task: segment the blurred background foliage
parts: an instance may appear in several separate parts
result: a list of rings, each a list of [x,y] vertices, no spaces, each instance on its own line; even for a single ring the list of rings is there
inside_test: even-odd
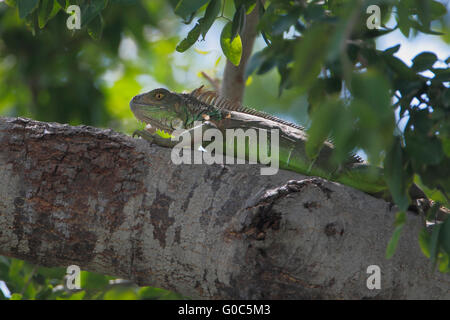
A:
[[[430,198],[449,207],[448,192],[450,186],[449,55],[450,31],[449,1],[419,0],[281,0],[265,1],[257,8],[255,0],[94,0],[0,0],[0,115],[29,117],[37,120],[108,127],[128,134],[141,126],[133,117],[128,104],[133,95],[163,86],[174,91],[192,90],[202,84],[211,85],[202,73],[220,82],[227,57],[234,63],[240,60],[239,45],[230,47],[230,37],[239,42],[246,15],[256,8],[260,14],[259,34],[255,44],[254,53],[247,66],[245,104],[306,126],[311,137],[307,150],[312,159],[317,154],[323,140],[332,135],[338,148],[333,161],[341,162],[349,151],[357,152],[372,163],[385,166],[386,179],[395,202],[400,209],[393,236],[388,246],[387,256],[392,256],[405,219],[404,212],[410,203],[406,190],[413,180],[422,187]],[[143,288],[106,276],[82,271],[82,290],[74,293],[63,288],[65,268],[43,268],[15,259],[0,257],[0,298],[25,299],[165,299],[181,297],[165,290],[147,287]],[[449,270],[450,224],[448,219],[431,230],[424,229],[418,237],[422,250],[443,273]],[[65,24],[69,16],[63,9],[72,4],[80,5],[82,18],[82,30],[69,30]],[[370,31],[365,25],[369,15],[364,11],[371,3],[381,7],[382,29]],[[436,207],[427,213],[432,217]]]

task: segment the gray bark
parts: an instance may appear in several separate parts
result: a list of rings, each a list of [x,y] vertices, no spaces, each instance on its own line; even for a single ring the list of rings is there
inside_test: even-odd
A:
[[[170,149],[150,145],[145,141],[114,132],[85,126],[74,127],[25,119],[0,118],[0,254],[20,258],[43,266],[65,266],[76,264],[83,269],[130,279],[140,285],[149,285],[169,289],[193,298],[210,299],[360,299],[365,298],[388,299],[449,299],[449,277],[433,270],[419,248],[417,236],[424,223],[419,216],[410,213],[395,256],[389,260],[385,260],[385,249],[393,230],[393,223],[396,210],[384,201],[339,184],[282,170],[275,176],[260,176],[260,165],[174,165],[170,159]],[[381,289],[369,290],[366,285],[369,265],[378,265],[381,269]]]

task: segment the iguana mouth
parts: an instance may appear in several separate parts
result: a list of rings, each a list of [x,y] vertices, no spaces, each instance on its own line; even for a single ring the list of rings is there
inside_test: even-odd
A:
[[[143,121],[146,123],[145,130],[146,130],[152,133],[156,133],[157,130],[163,131],[170,134],[173,132],[173,131],[174,130],[167,127],[163,126],[162,127],[160,123],[156,123],[153,120],[151,124],[150,121]]]
[[[134,102],[130,103],[131,108],[137,119],[145,123],[146,125],[145,129],[151,133],[155,133],[158,129],[167,133],[172,134],[173,130],[169,124],[168,124],[166,119],[156,120],[153,119],[144,114],[140,111],[141,110],[134,107],[144,106],[147,107],[149,106],[141,104],[133,103]],[[155,107],[155,109],[164,109],[164,107]]]
[[[159,121],[156,121],[150,118],[143,116],[141,120],[145,123],[146,123],[146,125],[145,129],[150,132],[153,133],[155,133],[158,129],[167,133],[171,134],[173,131],[173,129],[167,125]]]

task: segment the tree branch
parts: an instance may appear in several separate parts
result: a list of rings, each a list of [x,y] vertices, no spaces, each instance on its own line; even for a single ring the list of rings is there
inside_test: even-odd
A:
[[[419,216],[410,213],[394,258],[385,260],[385,248],[393,230],[394,212],[388,203],[348,187],[282,170],[275,176],[260,176],[260,165],[175,165],[169,160],[171,151],[112,131],[83,126],[74,127],[25,119],[0,118],[0,254],[23,259],[43,266],[65,266],[76,264],[82,269],[129,279],[140,285],[149,285],[169,289],[193,298],[214,299],[274,299],[323,298],[327,299],[404,298],[450,299],[448,277],[433,271],[418,247],[417,234],[423,225]],[[368,266],[376,264],[381,268],[381,290],[369,290],[366,285]]]

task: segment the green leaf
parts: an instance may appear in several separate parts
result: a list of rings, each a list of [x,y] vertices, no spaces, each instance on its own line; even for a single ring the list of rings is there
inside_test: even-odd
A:
[[[443,137],[442,139],[442,143],[443,149],[444,152],[447,157],[450,157],[450,139],[448,138]],[[450,92],[450,90],[447,90],[447,92]],[[449,97],[450,99],[450,94]]]
[[[24,18],[31,13],[38,7],[39,1],[40,0],[17,0],[17,4],[19,12],[19,16],[22,20]]]
[[[439,258],[439,271],[442,273],[446,273],[450,272],[450,255],[445,253],[441,252],[441,256]]]
[[[21,300],[22,298],[22,294],[17,293],[13,293],[11,296],[10,300]]]
[[[199,37],[202,29],[199,23],[197,23],[190,31],[185,39],[184,39],[177,45],[176,50],[176,51],[181,52],[183,52],[190,48],[197,40]]]
[[[279,87],[278,97],[281,97],[283,90],[288,89],[290,89],[292,86],[292,80],[291,76],[292,68],[282,67],[278,67],[278,71],[281,77]]]
[[[391,55],[382,55],[382,57],[388,66],[396,73],[397,73],[400,78],[411,81],[417,78],[417,77],[416,73],[407,66],[403,61],[396,57]]]
[[[303,38],[298,41],[295,52],[295,63],[293,67],[293,82],[305,90],[307,90],[311,87],[318,76],[328,51],[328,46],[330,37],[329,35],[330,31],[324,24],[320,24],[308,30]]]
[[[61,9],[61,7],[59,3],[55,0],[54,3],[52,12],[51,12],[48,20],[51,20]]]
[[[439,237],[442,225],[443,224],[434,224],[433,229],[430,240],[430,258],[433,264],[435,264],[437,260],[439,251],[440,244],[439,243]]]
[[[243,28],[245,23],[246,17],[245,6],[241,5],[237,10],[234,15],[232,22],[231,33],[231,37],[230,41],[232,42],[236,36],[237,34],[241,34]]]
[[[17,0],[5,0],[4,2],[9,6],[14,8],[17,7]]]
[[[424,228],[420,231],[419,236],[419,244],[422,251],[424,255],[428,258],[430,258],[430,239],[431,239],[430,235],[427,230],[427,228]]]
[[[428,29],[430,25],[430,5],[430,1],[418,1],[416,2],[417,10],[417,14],[418,18],[422,25],[426,26]]]
[[[304,15],[304,16],[307,21],[315,21],[324,19],[326,16],[326,14],[323,6],[318,4],[310,3],[306,8]]]
[[[208,2],[210,0],[180,0],[176,6],[174,12],[179,16],[185,20],[185,23],[189,23],[192,19],[195,12]]]
[[[398,245],[398,242],[400,238],[403,227],[406,221],[406,216],[405,212],[398,212],[396,215],[395,224],[394,222],[395,228],[393,234],[387,246],[386,253],[386,258],[389,259],[393,256],[395,252]]]
[[[399,1],[397,8],[398,13],[397,14],[397,25],[402,33],[406,38],[408,38],[410,33],[411,27],[411,21],[409,17],[409,14],[410,8],[407,6],[412,4],[411,3],[406,1]]]
[[[236,66],[238,66],[240,62],[242,54],[242,44],[240,36],[238,35],[230,42],[231,36],[232,23],[230,22],[225,25],[222,31],[220,39],[220,42],[222,50],[227,59]]]
[[[247,15],[251,13],[255,7],[256,5],[256,0],[234,0],[234,4],[236,9],[243,5],[245,6],[246,12]]]
[[[444,222],[443,224],[442,222],[439,238],[439,240],[442,247],[446,252],[446,253],[450,255],[450,219],[448,216]]]
[[[374,70],[370,70],[363,74],[355,74],[352,79],[351,88],[352,93],[354,96],[363,100],[370,105],[376,110],[383,113],[383,116],[391,107],[391,97],[390,93],[389,82],[375,71]]]
[[[403,151],[400,143],[400,139],[396,137],[393,144],[391,148],[388,152],[385,159],[384,164],[384,176],[390,191],[395,203],[397,204],[401,211],[406,211],[409,204],[409,200],[407,194],[407,178],[405,173],[405,169],[403,165]]]
[[[254,72],[258,69],[267,58],[267,48],[253,54],[248,63],[246,67],[245,78],[247,78]]]
[[[319,154],[324,142],[330,135],[332,131],[334,122],[339,115],[339,113],[342,109],[342,105],[340,99],[329,99],[328,101],[313,109],[311,113],[311,118],[312,122],[311,126],[308,131],[308,138],[305,145],[306,153],[309,159],[314,160]],[[316,86],[312,88],[318,88]]]
[[[351,128],[354,127],[352,136],[347,136],[343,135],[342,143],[343,147],[353,141],[352,148],[358,147],[362,147],[367,154],[370,162],[377,165],[381,160],[380,155],[392,142],[395,125],[395,115],[391,106],[390,82],[375,70],[370,69],[366,72],[352,75],[351,92],[354,97],[348,108],[352,115],[352,120],[347,123],[338,123],[335,135],[336,149],[338,149],[340,132],[348,133],[347,126]]]
[[[419,54],[412,60],[413,64],[412,68],[417,71],[422,71],[430,69],[438,59],[436,55],[434,53],[430,52],[423,52]]]
[[[103,19],[101,14],[98,14],[88,25],[88,33],[94,40],[98,40],[101,38],[104,24]]]
[[[448,68],[435,68],[431,71],[435,74],[435,78],[434,76],[433,81],[445,82],[449,82],[450,80],[450,69]]]
[[[86,291],[81,291],[79,292],[78,292],[71,294],[69,298],[66,300],[82,300],[85,295],[86,295]]]
[[[416,29],[422,32],[423,33],[433,35],[444,35],[444,33],[432,30],[427,26],[425,26],[421,24],[416,21],[411,21],[411,25]]]
[[[100,290],[104,289],[108,286],[109,282],[109,277],[104,275],[92,272],[82,271],[81,270],[80,276],[81,288],[87,290],[91,289]]]
[[[388,48],[383,51],[384,54],[391,55],[395,54],[399,50],[401,45],[399,44],[397,45],[396,45],[392,47]]]
[[[82,27],[86,26],[87,25],[95,18],[99,15],[102,10],[106,8],[108,0],[97,0],[95,1],[91,1],[86,5],[82,6],[81,11],[81,23]]]
[[[220,0],[211,0],[206,9],[204,17],[199,20],[200,26],[201,24],[201,32],[203,39],[204,39],[208,31],[214,22],[220,11],[222,1]]]
[[[130,5],[135,4],[139,1],[141,0],[109,0],[112,2],[110,3],[115,3],[123,5]],[[170,1],[171,3],[173,2],[171,1]],[[175,1],[177,0],[173,0]]]
[[[258,14],[260,21],[265,18],[264,17],[265,13],[265,9],[263,3],[262,4],[261,0],[258,0],[259,3],[258,8]],[[262,27],[261,31],[261,35],[267,46],[269,46],[271,45],[271,41],[270,36],[266,34]]]
[[[272,34],[275,35],[282,35],[284,31],[288,31],[292,25],[297,26],[297,28],[301,28],[301,23],[297,21],[300,13],[299,10],[294,10],[285,15],[278,16],[278,18],[273,22],[272,27]]]
[[[436,165],[440,163],[444,156],[441,140],[437,137],[433,135],[431,137],[427,134],[422,133],[418,133],[414,131],[409,130],[405,132],[406,150],[409,156],[420,165]]]
[[[423,184],[419,175],[416,174],[414,177],[414,183],[424,192],[428,199],[432,200],[446,206],[448,205],[448,202],[445,196],[441,191],[441,190],[436,189],[432,189]]]
[[[104,294],[103,299],[106,300],[136,300],[137,296],[134,290],[130,290],[129,288],[117,286],[109,290]]]
[[[436,1],[431,1],[429,3],[431,11],[431,17],[434,21],[435,20],[443,16],[447,13],[447,9],[443,3]]]
[[[57,1],[62,8],[65,9],[66,9],[67,3],[67,1],[65,0],[57,0]]]
[[[39,7],[38,20],[38,24],[41,29],[45,26],[48,21],[53,10],[54,0],[41,0],[40,3]]]

